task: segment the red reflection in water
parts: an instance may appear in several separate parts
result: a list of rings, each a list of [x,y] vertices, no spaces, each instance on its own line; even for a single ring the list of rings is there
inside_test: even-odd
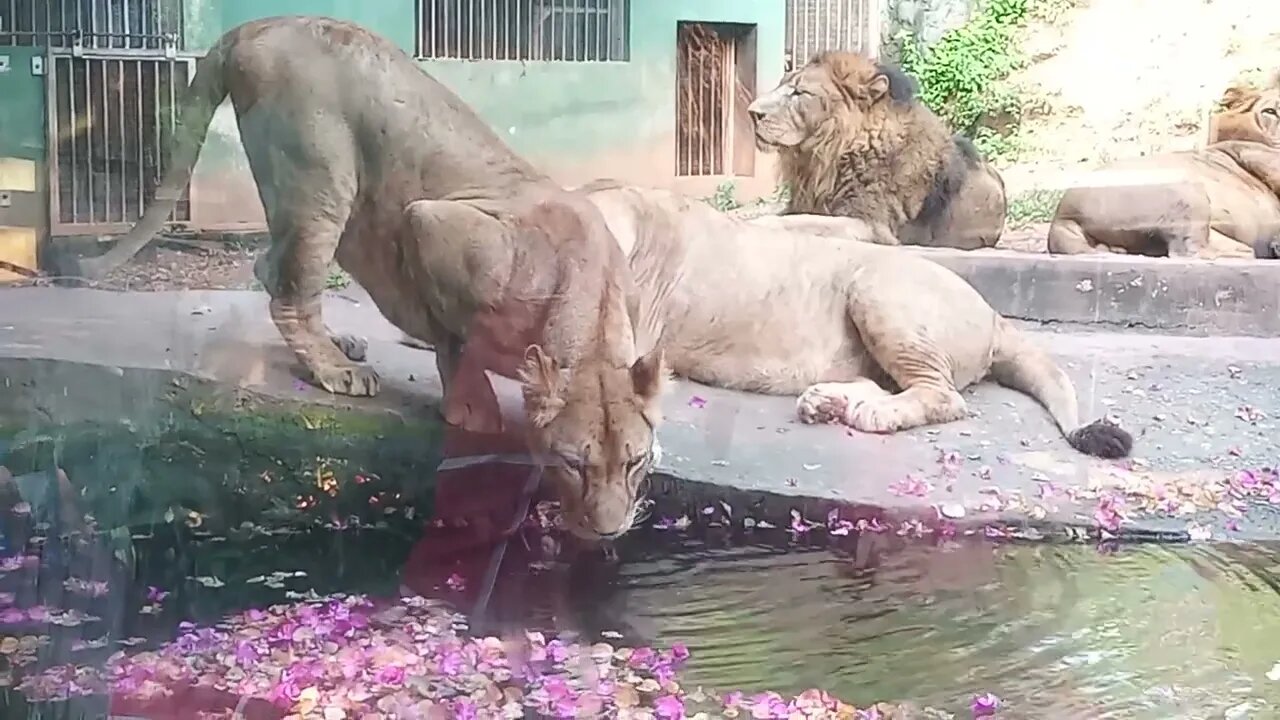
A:
[[[447,601],[462,612],[470,612],[490,589],[486,580],[496,550],[503,541],[508,541],[502,555],[504,567],[525,566],[533,556],[526,544],[515,535],[526,515],[525,488],[534,467],[528,464],[485,463],[439,471],[435,479],[435,515],[425,525],[401,572],[401,592]],[[171,696],[142,702],[115,694],[110,699],[110,713],[154,720],[191,720],[206,712],[221,719],[235,708],[245,720],[279,720],[289,714],[265,700],[242,698],[209,688],[175,687]],[[528,455],[523,437],[513,432],[501,435],[473,433],[451,428],[446,433],[442,455],[446,459],[498,454],[510,456]]]

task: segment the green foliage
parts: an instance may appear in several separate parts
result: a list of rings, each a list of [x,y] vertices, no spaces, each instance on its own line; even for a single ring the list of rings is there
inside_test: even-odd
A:
[[[1005,141],[1015,136],[1022,111],[1021,93],[1007,81],[1010,76],[1025,65],[1026,59],[1020,48],[1021,33],[1033,4],[1041,2],[1067,2],[1071,0],[985,0],[968,22],[945,33],[934,46],[926,48],[916,35],[905,30],[896,36],[900,67],[920,82],[922,100],[956,131],[970,137],[990,157],[1016,152],[1016,145]]]
[[[727,212],[745,207],[736,195],[736,184],[732,181],[723,181],[712,196],[704,198],[704,202],[722,212]],[[784,183],[776,186],[772,192],[751,202],[755,205],[785,203],[790,199],[790,187]]]
[[[339,290],[344,289],[349,286],[351,282],[351,278],[349,274],[335,263],[331,266],[326,279],[326,288],[332,290]]]
[[[718,185],[715,192],[707,201],[711,205],[722,212],[726,212],[741,207],[741,203],[736,196],[736,184],[732,181],[724,181]]]
[[[1021,229],[1037,223],[1046,223],[1051,221],[1064,192],[1056,189],[1034,189],[1019,194],[1010,200],[1007,215],[1007,221],[1010,229]]]

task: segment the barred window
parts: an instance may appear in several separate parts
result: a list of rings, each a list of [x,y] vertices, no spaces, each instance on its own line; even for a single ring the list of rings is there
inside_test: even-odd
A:
[[[159,50],[169,46],[181,47],[183,29],[181,0],[0,0],[0,46],[33,46],[63,49],[78,45],[84,49]]]
[[[785,47],[786,56],[784,70],[790,70],[805,64],[814,56],[824,51],[847,50],[875,56],[878,50],[878,23],[880,3],[873,0],[787,0]]]
[[[629,25],[630,0],[418,0],[418,55],[423,58],[479,60],[529,60],[579,62],[625,61],[630,59]]]

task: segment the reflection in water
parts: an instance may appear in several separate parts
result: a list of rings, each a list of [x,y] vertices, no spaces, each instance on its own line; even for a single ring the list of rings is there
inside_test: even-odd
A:
[[[7,680],[16,681],[33,666],[102,664],[110,653],[172,641],[180,621],[212,622],[237,611],[342,591],[387,598],[406,593],[440,598],[471,614],[473,631],[503,635],[517,627],[582,634],[587,641],[603,638],[620,645],[687,645],[693,653],[682,674],[683,686],[795,693],[817,686],[851,702],[910,700],[967,714],[968,697],[987,690],[1003,698],[1006,718],[1153,718],[1272,717],[1280,703],[1280,686],[1265,677],[1280,656],[1280,602],[1276,548],[1265,546],[1091,548],[1053,545],[994,545],[976,540],[935,545],[909,542],[888,534],[795,540],[782,531],[640,530],[620,544],[616,561],[591,553],[562,552],[558,540],[528,525],[508,541],[494,588],[484,582],[495,556],[492,535],[501,522],[454,527],[442,522],[379,529],[212,537],[166,525],[151,532],[74,534],[65,538],[38,523],[16,497],[6,500],[4,566],[0,570],[0,630]],[[106,704],[90,701],[71,716],[101,717]],[[18,711],[20,698],[11,689],[6,695],[10,718]],[[510,468],[513,482],[528,468]]]

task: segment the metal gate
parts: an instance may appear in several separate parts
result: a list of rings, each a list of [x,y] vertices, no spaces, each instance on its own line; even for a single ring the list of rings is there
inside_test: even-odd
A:
[[[183,40],[182,0],[0,0],[0,46],[46,47],[45,63],[50,234],[112,234],[125,231],[139,218],[165,170],[179,102],[191,77],[194,59],[177,57]],[[185,192],[169,221],[181,223],[190,219],[190,209]]]
[[[111,234],[125,232],[140,218],[168,166],[170,141],[176,124],[178,106],[192,74],[194,62],[191,58],[171,59],[149,53],[116,51],[111,53],[51,54],[47,82],[50,137],[51,233],[55,235],[80,234]],[[190,218],[189,190],[185,190],[169,222],[188,222]]]

